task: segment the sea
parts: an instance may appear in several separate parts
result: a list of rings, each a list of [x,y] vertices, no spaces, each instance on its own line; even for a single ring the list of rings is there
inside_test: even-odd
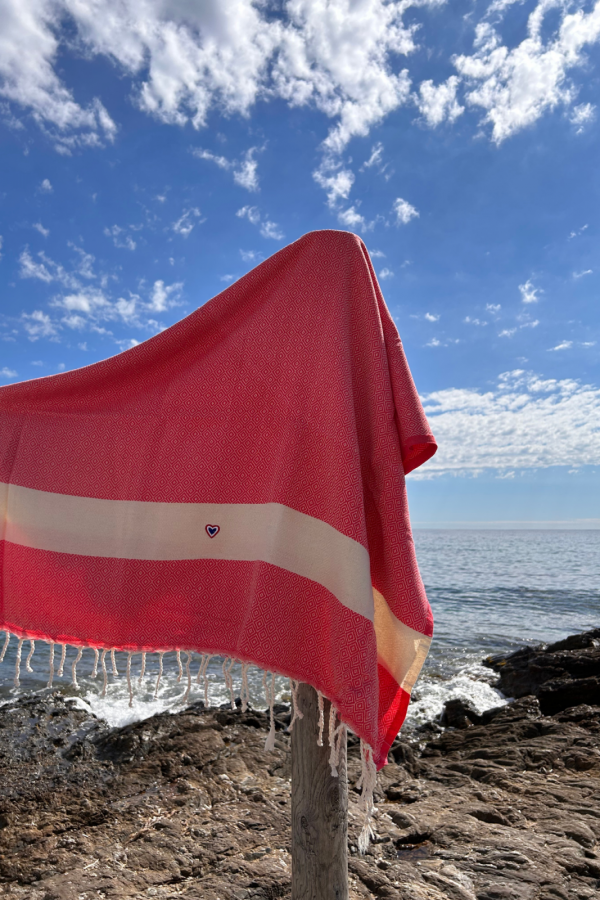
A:
[[[600,530],[467,530],[415,529],[414,538],[420,570],[434,614],[435,630],[431,650],[413,694],[403,731],[410,732],[424,722],[437,720],[447,700],[460,697],[470,700],[479,712],[509,701],[494,686],[494,673],[481,663],[490,655],[509,653],[523,646],[556,641],[572,634],[600,626]],[[130,677],[133,693],[132,704],[126,678],[126,654],[116,653],[117,677],[110,676],[105,698],[101,698],[101,677],[92,678],[94,651],[86,649],[76,668],[78,687],[72,685],[72,668],[77,650],[69,646],[62,678],[55,676],[53,688],[76,700],[77,704],[117,728],[163,711],[180,712],[188,680],[184,653],[181,679],[175,653],[164,654],[164,670],[156,693],[158,663],[156,655],[148,654],[146,672],[140,681],[141,655],[133,655]],[[48,645],[38,641],[30,663],[31,673],[26,670],[29,642],[23,644],[20,685],[13,685],[17,640],[12,638],[0,670],[0,704],[30,692],[48,695]],[[217,706],[231,699],[222,671],[223,659],[213,658],[208,668],[209,702]],[[249,679],[252,705],[265,708],[263,672],[250,668]],[[204,682],[196,680],[200,659],[194,655],[190,668],[191,680],[189,702],[204,699]],[[276,696],[279,701],[289,700],[289,681],[276,677]],[[237,663],[231,671],[234,693],[239,694],[242,670]]]

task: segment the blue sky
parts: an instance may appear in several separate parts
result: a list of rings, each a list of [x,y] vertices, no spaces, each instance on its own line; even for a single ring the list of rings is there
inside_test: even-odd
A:
[[[344,228],[361,234],[371,253],[388,304],[396,322],[441,450],[424,469],[409,478],[414,525],[527,524],[600,527],[600,196],[598,96],[600,81],[600,2],[386,2],[382,0],[293,0],[289,2],[121,0],[108,6],[96,0],[0,0],[0,384],[87,365],[141,342],[202,304],[271,253],[313,228]]]

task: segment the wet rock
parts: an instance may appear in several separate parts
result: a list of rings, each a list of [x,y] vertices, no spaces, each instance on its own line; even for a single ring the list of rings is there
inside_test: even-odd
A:
[[[441,717],[441,724],[446,727],[465,728],[480,721],[480,717],[475,708],[469,700],[461,698],[455,698],[450,700],[446,701]]]
[[[3,775],[0,797],[0,897],[28,900],[73,900],[145,898],[192,900],[271,900],[290,897],[290,768],[287,706],[276,707],[277,746],[273,754],[263,751],[269,718],[260,710],[204,709],[202,704],[113,730],[57,693],[24,698],[0,708],[0,753]],[[439,724],[395,741],[376,790],[375,838],[364,858],[355,850],[362,821],[359,792],[353,789],[361,770],[355,736],[349,739],[350,900],[586,900],[600,896],[600,705],[580,702],[548,716],[539,691],[564,678],[570,685],[595,676],[586,674],[596,649],[594,631],[539,651],[562,658],[567,653],[570,669],[539,683],[540,670],[557,670],[527,649],[534,670],[528,674],[522,655],[512,667],[531,691],[509,704],[477,716],[468,706],[453,705],[445,731]],[[453,714],[467,718],[469,725],[451,724]]]

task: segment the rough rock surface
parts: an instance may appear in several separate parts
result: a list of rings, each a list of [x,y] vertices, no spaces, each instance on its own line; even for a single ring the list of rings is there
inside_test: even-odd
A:
[[[3,775],[0,796],[0,896],[33,900],[85,900],[157,897],[190,900],[271,900],[290,896],[290,766],[286,708],[279,706],[276,751],[265,754],[266,717],[258,711],[203,710],[201,705],[112,731],[58,693],[25,698],[0,708],[0,753]],[[350,790],[350,897],[389,900],[583,900],[600,896],[600,707],[580,704],[543,716],[538,699],[530,693],[508,705],[479,716],[452,706],[445,720],[455,726],[426,728],[412,740],[396,740],[388,766],[379,774],[375,840],[365,858],[355,848],[359,825],[358,792]],[[349,783],[355,784],[359,767],[356,743],[349,747]],[[588,644],[577,649],[542,649],[539,653],[593,655]],[[593,676],[573,665],[567,672],[572,682]],[[507,660],[502,670],[518,665],[521,674],[527,667]]]

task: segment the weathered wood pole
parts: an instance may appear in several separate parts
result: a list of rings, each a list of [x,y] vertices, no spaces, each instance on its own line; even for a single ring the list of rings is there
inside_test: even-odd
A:
[[[292,736],[292,900],[348,900],[348,822],[347,755],[345,741],[341,749],[337,777],[332,777],[329,762],[330,750],[328,740],[329,701],[325,700],[325,725],[322,748],[317,745],[319,729],[319,714],[317,693],[310,685],[300,684],[298,692],[298,706],[305,716],[293,725]]]

